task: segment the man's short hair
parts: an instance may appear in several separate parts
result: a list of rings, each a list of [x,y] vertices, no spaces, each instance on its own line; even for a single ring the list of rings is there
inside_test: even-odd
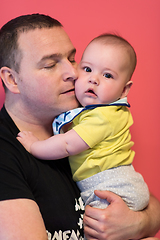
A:
[[[37,28],[41,29],[42,28],[63,27],[61,23],[55,19],[47,15],[36,13],[38,14],[24,15],[20,16],[11,20],[4,25],[0,30],[0,68],[4,66],[11,68],[18,72],[19,71],[20,63],[22,56],[22,54],[18,48],[18,39],[19,35],[21,32],[25,32],[36,29]]]

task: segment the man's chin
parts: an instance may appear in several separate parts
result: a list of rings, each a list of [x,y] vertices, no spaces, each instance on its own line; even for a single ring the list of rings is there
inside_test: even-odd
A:
[[[59,107],[59,114],[62,114],[60,113],[65,112],[71,110],[80,106],[78,101],[75,99],[71,101],[65,101],[62,106],[63,107]]]
[[[79,102],[75,99],[69,103],[68,101],[68,104],[66,106],[68,109],[66,111],[76,108],[80,106]]]

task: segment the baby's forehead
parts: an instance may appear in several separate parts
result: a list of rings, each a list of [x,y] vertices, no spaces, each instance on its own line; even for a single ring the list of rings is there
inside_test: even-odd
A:
[[[113,41],[110,39],[95,39],[93,40],[89,43],[87,47],[94,46],[103,46],[104,50],[106,46],[107,49],[108,47],[118,49],[120,48],[124,50],[125,51],[129,48],[131,47],[127,44],[121,41]]]
[[[86,49],[88,48],[92,49],[93,53],[96,49],[99,49],[103,55],[103,52],[107,52],[106,53],[111,51],[113,54],[112,56],[113,58],[116,53],[117,57],[120,56],[129,60],[127,61],[132,61],[135,57],[134,51],[133,50],[131,46],[127,43],[119,40],[113,41],[111,40],[113,39],[105,39],[107,40],[99,39],[94,39],[94,40],[90,42]]]
[[[111,60],[112,62],[116,61],[118,65],[122,65],[123,68],[128,70],[131,74],[132,75],[134,71],[136,66],[137,60],[136,54],[134,49],[129,42],[124,39],[123,38],[111,35],[110,36],[102,35],[92,40],[88,45],[84,51],[81,61],[85,60],[89,58],[92,63],[92,59],[97,58],[97,62],[98,60],[100,55],[107,55],[107,59]]]
[[[128,58],[129,54],[130,56],[130,51],[127,46],[119,44],[116,44],[109,41],[110,42],[105,42],[101,40],[97,39],[99,40],[96,39],[88,44],[88,45],[84,51],[82,58],[89,54],[90,55],[94,55],[94,57],[97,53],[99,56],[99,54],[103,55],[106,54],[106,55],[110,54],[111,55],[109,56],[114,58],[115,54],[118,56],[122,54],[123,56]],[[112,54],[109,53],[111,52]]]

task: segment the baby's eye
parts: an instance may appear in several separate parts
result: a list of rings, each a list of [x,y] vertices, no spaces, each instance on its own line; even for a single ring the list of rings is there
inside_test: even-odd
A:
[[[108,78],[113,78],[112,74],[108,73],[107,73],[103,75],[105,76],[103,77]]]
[[[90,72],[92,71],[90,67],[84,67],[83,69],[85,70],[83,71]]]

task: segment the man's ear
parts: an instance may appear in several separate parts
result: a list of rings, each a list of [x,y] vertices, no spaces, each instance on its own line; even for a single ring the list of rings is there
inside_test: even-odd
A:
[[[16,94],[16,93],[20,93],[18,87],[16,79],[17,79],[17,73],[13,70],[7,67],[2,67],[0,70],[0,76],[6,87],[9,91]]]
[[[125,86],[122,93],[121,98],[127,97],[128,94],[131,87],[133,83],[132,81],[128,81]]]

